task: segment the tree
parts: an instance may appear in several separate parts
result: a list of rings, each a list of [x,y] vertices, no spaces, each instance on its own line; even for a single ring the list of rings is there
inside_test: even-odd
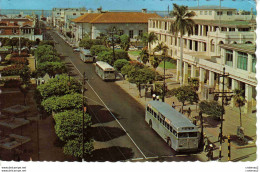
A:
[[[82,122],[83,116],[82,111],[76,110],[66,110],[68,111],[61,112],[54,115],[54,119],[56,124],[55,127],[55,131],[58,137],[63,141],[67,141],[72,140],[79,137],[80,136],[82,136]],[[87,133],[88,126],[89,128],[91,124],[91,119],[90,115],[85,113],[84,116],[84,123],[85,121],[84,130],[85,132],[83,133]]]
[[[48,56],[46,55],[52,56],[56,55],[56,51],[54,50],[52,46],[48,45],[44,45],[40,46],[36,49],[34,53],[35,53],[35,55],[37,58],[37,60],[40,60],[42,56]]]
[[[119,59],[115,61],[114,66],[115,70],[119,71],[120,73],[121,71],[121,70],[124,66],[130,64],[128,63],[130,62],[125,59]]]
[[[240,115],[240,127],[242,127],[242,120],[241,107],[244,106],[246,101],[243,95],[244,91],[245,90],[240,89],[236,89],[232,92],[234,92],[234,94],[233,98],[235,102],[235,106],[238,107],[239,107]]]
[[[85,49],[90,49],[93,44],[93,41],[91,40],[89,35],[88,35],[84,36],[84,38],[79,42],[79,46],[84,48]]]
[[[90,49],[91,55],[94,56],[98,55],[100,52],[105,51],[109,51],[110,49],[103,45],[93,45]]]
[[[24,65],[24,67],[20,72],[20,78],[22,79],[22,83],[28,85],[30,84],[31,74],[30,68],[26,65]]]
[[[31,47],[35,45],[36,44],[35,41],[30,40],[29,39],[26,43],[27,48],[28,47],[30,53],[31,51]]]
[[[158,67],[162,60],[159,56],[154,55],[150,57],[150,62],[154,69],[156,70],[157,66]]]
[[[144,85],[150,83],[155,80],[155,72],[152,70],[146,67],[146,68],[141,69],[137,69],[129,71],[128,76],[129,74],[128,79],[129,77],[129,82],[134,83],[135,83],[139,90],[139,95],[141,98],[141,85],[144,84]]]
[[[197,78],[190,78],[190,80],[189,85],[196,91],[198,91],[199,87],[199,79]]]
[[[50,79],[47,83],[37,86],[37,90],[39,91],[40,100],[44,100],[52,96],[61,96],[66,94],[77,93],[81,93],[81,85],[75,78],[71,77],[69,79],[68,75],[64,74],[60,75],[59,75],[54,78]],[[68,83],[70,83],[70,85],[68,88]]]
[[[111,65],[113,66],[115,61],[119,59],[126,59],[127,61],[130,60],[127,52],[123,50],[119,49],[121,50],[115,50],[115,59],[113,56],[113,52],[112,50],[108,51],[103,51],[98,54],[98,61],[102,61],[106,62]]]
[[[49,45],[53,47],[54,45],[54,41],[50,40],[44,40],[40,42],[39,45],[40,46],[45,45]]]
[[[109,47],[109,43],[108,36],[107,35],[103,33],[99,33],[99,37],[98,35],[97,39],[101,40],[101,41],[105,47],[106,46],[108,49]]]
[[[149,48],[149,54],[151,54],[151,44],[152,44],[158,40],[158,39],[154,32],[149,32],[151,33],[144,33],[141,39],[141,40],[144,45],[144,46],[148,46]]]
[[[67,110],[72,110],[72,109],[76,110],[80,110],[82,107],[82,95],[78,93],[71,93],[73,94],[68,94],[61,96],[53,96],[46,99],[41,102],[41,104],[44,108],[47,113],[50,113],[55,112],[55,113]]]
[[[223,115],[225,110],[217,101],[209,101],[211,102],[205,101],[201,101],[203,102],[200,102],[199,106],[200,112],[204,113],[218,119],[221,117],[223,111]]]
[[[156,52],[161,52],[161,55],[164,56],[166,55],[168,49],[169,49],[167,45],[166,45],[162,42],[158,43],[158,44],[154,49],[153,51]]]
[[[46,55],[42,55],[39,59],[38,57],[38,63],[49,62],[60,62],[61,61],[60,57],[59,57],[55,55],[45,54]]]
[[[140,58],[143,63],[146,64],[149,60],[149,55],[147,51],[148,50],[143,49],[140,54]]]
[[[120,44],[121,48],[125,51],[129,51],[128,50],[130,46],[130,39],[128,35],[124,34],[125,35],[121,35],[120,38]]]
[[[180,43],[181,47],[180,54],[180,75],[181,79],[180,81],[181,85],[183,81],[183,73],[182,69],[183,59],[183,35],[185,35],[187,33],[189,35],[193,33],[193,31],[194,21],[191,19],[190,18],[196,15],[193,11],[191,12],[188,11],[188,7],[186,6],[178,6],[177,4],[173,4],[174,8],[170,15],[175,18],[175,19],[174,23],[170,25],[170,28],[171,32],[176,36],[174,37],[178,37],[178,34],[180,34]]]
[[[197,103],[199,100],[198,94],[189,86],[181,86],[181,87],[173,89],[167,92],[169,94],[167,95],[172,95],[176,97],[178,100],[178,101],[182,103],[182,113],[183,111],[183,106],[185,106],[185,103],[186,101],[190,103],[190,104]]]
[[[126,76],[130,76],[129,75],[132,70],[135,70],[135,67],[133,65],[129,64],[127,65],[126,65],[121,68],[121,72],[124,77]]]
[[[41,63],[37,66],[37,75],[43,77],[46,73],[51,77],[55,77],[56,74],[61,74],[66,72],[67,71],[66,68],[65,64],[62,62],[47,62],[49,61]]]
[[[13,47],[18,45],[19,41],[19,38],[17,37],[13,37],[10,42],[10,44],[12,47],[12,53],[14,51]]]

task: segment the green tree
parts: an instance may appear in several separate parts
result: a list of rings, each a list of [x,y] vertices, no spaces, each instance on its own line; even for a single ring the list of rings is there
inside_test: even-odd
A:
[[[85,49],[90,49],[93,44],[93,41],[91,40],[89,35],[88,35],[84,36],[84,38],[79,42],[79,46],[84,48]]]
[[[182,103],[182,113],[183,111],[183,106],[185,106],[185,102],[189,102],[190,104],[197,103],[199,100],[198,94],[189,86],[181,86],[181,87],[173,89],[167,92],[169,94],[167,95],[172,95],[176,97],[178,100],[178,101]]]
[[[38,63],[51,62],[60,62],[61,61],[60,57],[59,57],[55,55],[45,54],[46,55],[42,55],[39,59],[38,57]]]
[[[26,46],[28,47],[30,54],[31,52],[31,47],[35,45],[36,44],[35,41],[29,40],[26,42]]]
[[[135,68],[135,70],[132,70],[128,72],[129,76],[128,77],[129,82],[134,83],[135,83],[139,91],[139,95],[141,98],[141,85],[144,85],[150,83],[155,80],[155,75],[156,75],[154,71],[148,68],[138,69]]]
[[[132,70],[135,70],[135,67],[133,65],[129,64],[127,65],[126,65],[121,68],[121,72],[124,77],[126,76],[130,76],[129,75]]]
[[[150,57],[150,62],[154,69],[156,70],[157,66],[158,67],[162,60],[160,57],[161,56],[158,56],[154,55]]]
[[[75,78],[71,77],[69,79],[68,75],[64,74],[60,75],[59,75],[54,78],[50,79],[47,83],[37,86],[37,90],[39,91],[38,98],[39,96],[40,100],[44,100],[52,96],[61,96],[66,94],[77,93],[81,93],[81,85]],[[69,86],[68,88],[68,83],[70,83]]]
[[[143,49],[140,54],[140,58],[143,63],[146,64],[149,60],[149,55],[147,51],[148,50]]]
[[[45,45],[49,45],[53,47],[55,43],[53,42],[55,41],[49,40],[44,40],[40,42],[39,45],[40,46]]]
[[[10,44],[12,47],[12,53],[14,51],[13,47],[16,46],[18,46],[19,42],[19,38],[17,37],[13,37],[10,42]]]
[[[119,59],[124,59],[129,60],[129,57],[127,52],[123,50],[115,50],[115,59],[113,56],[113,51],[111,50],[109,51],[103,51],[98,54],[98,61],[102,61],[106,62],[111,65],[113,66],[115,61]]]
[[[22,83],[28,85],[30,84],[31,74],[30,68],[26,65],[24,67],[20,72],[20,78],[22,79]]]
[[[105,51],[109,51],[110,49],[103,45],[93,45],[90,49],[91,55],[94,56],[98,55],[100,52]]]
[[[144,33],[141,39],[142,42],[144,46],[150,47],[149,48],[149,54],[151,54],[151,44],[155,43],[158,39],[154,32],[149,32],[151,33]]]
[[[71,155],[75,157],[80,158],[82,157],[82,151],[83,147],[82,142],[82,136],[81,138],[77,138],[73,140],[69,140],[67,143],[66,145],[65,143],[64,149],[64,153],[68,155]],[[93,144],[93,140],[85,140],[84,143],[84,159],[86,159],[89,155],[90,157],[92,150],[93,152],[94,147]]]
[[[43,77],[46,73],[51,77],[55,77],[56,74],[61,74],[66,72],[67,71],[66,68],[65,64],[62,62],[44,62],[39,64],[38,63],[37,70],[37,75]]]
[[[67,141],[72,140],[81,136],[82,136],[82,122],[83,116],[82,111],[76,110],[69,110],[67,111],[61,112],[54,115],[54,119],[56,124],[55,127],[55,131],[58,137],[63,141]],[[84,116],[84,124],[85,122],[84,128],[84,132],[87,133],[88,126],[89,128],[91,124],[91,119],[90,115],[85,113]]]
[[[199,87],[199,79],[197,78],[191,78],[189,84],[195,91],[198,91]]]
[[[125,35],[121,35],[120,38],[120,44],[121,48],[125,51],[129,51],[128,50],[130,46],[130,39],[128,35],[124,34]]]
[[[239,107],[240,115],[240,127],[242,127],[242,120],[241,107],[244,106],[246,101],[243,95],[244,91],[245,90],[240,89],[236,89],[232,92],[234,92],[234,94],[233,98],[235,102],[235,106],[238,107]]]
[[[174,37],[178,37],[178,33],[180,36],[180,43],[181,47],[180,54],[180,75],[181,79],[180,82],[182,85],[183,77],[182,65],[183,63],[183,35],[185,35],[187,33],[189,35],[193,33],[193,30],[194,22],[191,18],[196,15],[193,11],[191,12],[188,11],[188,7],[186,6],[178,6],[177,4],[173,4],[174,8],[170,15],[175,18],[174,24],[173,22],[170,26],[170,28],[171,32],[176,36]]]
[[[82,107],[82,94],[76,93],[71,93],[73,94],[68,94],[61,96],[53,96],[46,99],[41,102],[41,104],[44,108],[47,113],[50,113],[55,112],[55,113],[67,110],[73,110],[71,109],[80,110]]]
[[[209,101],[211,102],[205,101],[201,101],[199,104],[199,108],[201,112],[213,117],[219,119],[221,117],[222,113],[223,110],[223,115],[225,110],[217,101]]]
[[[122,67],[125,67],[123,66],[130,64],[128,63],[130,62],[125,59],[119,59],[115,61],[114,66],[115,70],[116,70],[120,72],[121,72]]]
[[[42,56],[48,56],[46,55],[52,56],[56,55],[56,51],[54,50],[52,46],[48,45],[44,45],[40,46],[36,49],[34,53],[35,53],[35,55],[37,58],[37,60],[40,60]]]

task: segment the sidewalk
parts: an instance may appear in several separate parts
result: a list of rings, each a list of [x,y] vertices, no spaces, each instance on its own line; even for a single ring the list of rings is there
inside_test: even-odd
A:
[[[237,107],[233,108],[229,106],[225,106],[225,111],[223,125],[223,135],[227,138],[229,135],[231,139],[231,161],[252,161],[256,160],[256,113],[250,114],[246,114],[242,113],[242,125],[244,128],[245,137],[248,141],[248,144],[242,144],[237,138],[237,126],[239,126],[240,120],[239,110]],[[219,154],[220,143],[218,142],[218,138],[220,125],[220,121],[215,120],[208,116],[203,113],[204,125],[204,132],[214,147],[213,156],[214,156],[214,160],[218,160]],[[116,81],[117,84],[128,93],[144,106],[145,106],[147,102],[152,100],[152,98],[144,98],[146,97],[139,98],[139,93],[137,88],[135,84],[132,84],[127,81]],[[225,141],[222,145],[221,153],[222,157],[220,161],[228,161],[228,141],[226,138]],[[177,84],[175,78],[176,70],[167,70],[165,74],[173,74],[172,83],[169,87],[175,88],[180,86]],[[190,118],[198,116],[198,106],[196,109],[196,105],[186,105],[183,109],[187,109],[190,107],[192,111]],[[171,105],[174,100],[177,109],[181,108],[181,104],[175,97],[165,98],[165,102]],[[203,161],[207,161],[206,152],[202,152],[199,156]],[[163,74],[163,68],[158,67],[156,70],[158,73]],[[137,60],[137,56],[129,55],[132,60]],[[147,66],[151,66],[149,63]],[[200,130],[199,123],[198,125],[199,129]],[[242,110],[243,113],[243,107]]]

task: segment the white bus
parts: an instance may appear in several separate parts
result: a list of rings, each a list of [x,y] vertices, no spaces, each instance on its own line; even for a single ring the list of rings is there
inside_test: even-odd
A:
[[[104,80],[115,80],[116,78],[116,76],[114,68],[107,63],[102,61],[97,61],[96,64],[95,70],[96,72],[99,76],[100,77]]]
[[[90,50],[81,48],[80,51],[80,57],[83,62],[94,62],[94,60],[95,58],[91,55]]]
[[[198,129],[189,119],[166,103],[158,101],[151,101],[147,103],[146,108],[145,120],[149,125],[155,131],[160,135],[168,145],[176,151],[178,152],[182,152],[194,151],[198,150],[199,137],[200,137]]]

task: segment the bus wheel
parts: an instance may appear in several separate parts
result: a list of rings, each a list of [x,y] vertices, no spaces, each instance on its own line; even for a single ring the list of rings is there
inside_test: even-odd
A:
[[[152,122],[153,121],[149,120],[149,127],[152,128]]]
[[[168,136],[167,140],[167,144],[170,148],[172,145],[171,140]]]

